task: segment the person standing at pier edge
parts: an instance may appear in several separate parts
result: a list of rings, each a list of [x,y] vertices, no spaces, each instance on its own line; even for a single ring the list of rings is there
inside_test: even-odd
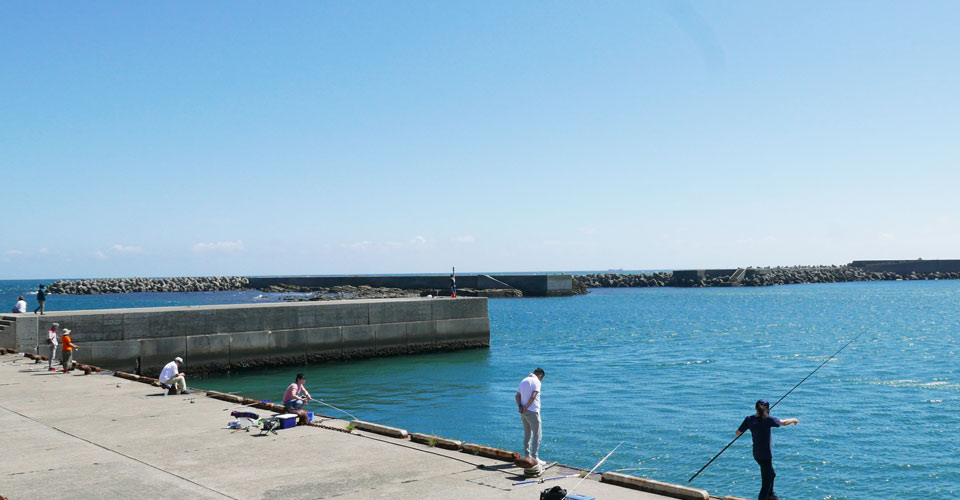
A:
[[[746,417],[736,432],[738,437],[749,428],[753,441],[753,456],[760,467],[762,484],[758,500],[779,500],[773,491],[774,485],[774,479],[776,475],[772,463],[771,428],[794,424],[798,424],[798,419],[792,418],[782,420],[769,415],[770,406],[768,401],[761,399],[755,403],[756,414]]]
[[[298,373],[295,378],[295,382],[290,384],[285,391],[283,398],[284,409],[288,412],[292,412],[300,410],[312,397],[308,391],[304,388],[305,378],[303,373]]]
[[[175,357],[175,359],[164,366],[158,379],[160,383],[174,387],[178,393],[187,393],[185,378],[185,374],[179,371],[179,369],[183,362],[182,357]]]
[[[37,300],[39,304],[37,308],[33,311],[35,315],[39,312],[42,316],[44,314],[44,310],[46,298],[46,294],[44,290],[44,285],[40,284],[38,288],[37,295]]]
[[[59,323],[53,323],[50,328],[47,334],[47,340],[50,352],[48,360],[48,371],[55,371],[57,370],[53,367],[55,360],[58,347],[57,334],[57,330],[59,327]]]
[[[18,296],[18,300],[15,305],[12,311],[14,313],[25,313],[27,309],[27,305],[25,300],[23,296]]]
[[[539,459],[538,452],[541,441],[542,424],[540,414],[540,399],[541,383],[545,373],[543,369],[538,367],[534,371],[521,381],[515,397],[524,428],[524,439],[523,443],[524,457],[533,458],[539,464],[544,463]]]
[[[453,267],[452,272],[450,277],[450,281],[451,297],[456,298],[456,284],[455,267]]]
[[[78,346],[72,342],[72,337],[70,336],[71,330],[67,329],[63,329],[62,338],[61,337],[63,351],[62,355],[63,367],[64,372],[70,372],[73,368],[73,352],[78,349]]]

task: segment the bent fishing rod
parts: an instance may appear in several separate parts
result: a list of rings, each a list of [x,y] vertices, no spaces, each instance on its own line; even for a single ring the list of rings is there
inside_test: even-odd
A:
[[[861,332],[839,349],[832,355],[825,360],[815,369],[811,372],[779,399],[770,407],[771,412],[774,407],[775,407],[785,398],[828,362],[835,357],[848,346],[851,344],[865,332]],[[690,482],[695,478],[712,463],[742,436],[744,433],[738,435],[703,466],[687,481]]]

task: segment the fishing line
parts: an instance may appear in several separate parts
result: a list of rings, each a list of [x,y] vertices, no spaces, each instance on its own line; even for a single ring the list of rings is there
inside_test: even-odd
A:
[[[311,398],[311,402],[319,403],[341,412],[349,416],[355,420],[362,420],[357,417],[346,411],[336,407],[321,400],[317,399]]]
[[[819,370],[823,366],[837,355],[848,346],[865,333],[866,332],[862,332],[856,336],[845,344],[832,355],[825,360],[815,369],[811,372],[779,399],[770,407],[770,411],[805,381]],[[695,478],[723,453],[745,433],[742,433],[737,436],[693,475],[688,481],[689,483]]]

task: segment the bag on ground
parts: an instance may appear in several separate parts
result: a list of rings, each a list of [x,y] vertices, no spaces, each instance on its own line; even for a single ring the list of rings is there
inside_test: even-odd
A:
[[[540,496],[540,500],[563,500],[567,494],[566,490],[558,486],[553,487],[542,491]]]

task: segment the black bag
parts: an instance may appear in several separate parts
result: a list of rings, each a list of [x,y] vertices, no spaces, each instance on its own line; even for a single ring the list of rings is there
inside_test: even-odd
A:
[[[553,487],[542,491],[540,496],[540,500],[564,500],[567,494],[566,490],[558,486]]]

